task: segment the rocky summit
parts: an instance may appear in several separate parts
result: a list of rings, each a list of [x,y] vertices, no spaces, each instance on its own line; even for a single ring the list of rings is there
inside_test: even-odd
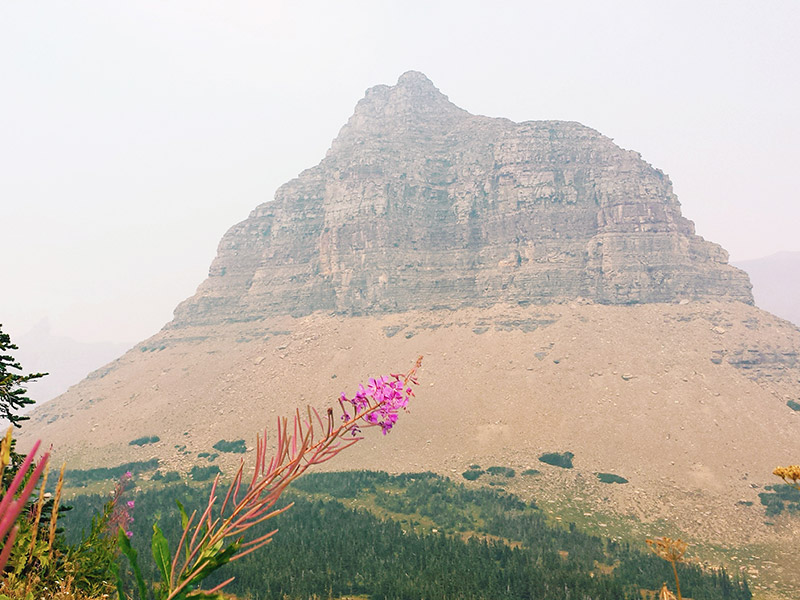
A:
[[[516,470],[517,478],[479,479],[532,499],[555,517],[644,545],[644,536],[688,537],[696,557],[747,571],[756,590],[787,586],[782,598],[800,598],[799,521],[785,513],[767,517],[759,495],[778,482],[771,469],[800,459],[800,329],[754,306],[746,274],[728,265],[726,251],[694,234],[664,174],[594,130],[573,122],[516,122],[472,115],[450,103],[422,74],[409,72],[394,85],[370,88],[322,161],[286,185],[223,238],[208,277],[163,330],[33,413],[18,437],[22,448],[41,437],[75,470],[158,459],[161,472],[176,470],[186,478],[194,466],[234,468],[243,455],[224,451],[234,441],[252,448],[256,432],[307,403],[324,410],[369,377],[403,369],[425,354],[418,399],[389,436],[372,435],[331,463],[331,467],[438,472],[458,479],[473,465]],[[553,454],[573,456],[571,470],[538,460]]]
[[[300,316],[319,311],[355,316],[433,308],[485,307],[498,303],[543,304],[581,298],[608,305],[707,299],[727,299],[753,303],[747,274],[728,265],[726,251],[696,235],[692,222],[683,217],[668,176],[596,131],[575,122],[549,121],[512,122],[506,119],[475,116],[455,106],[420,72],[407,72],[391,87],[383,85],[369,89],[321,162],[277,190],[274,201],[262,204],[224,236],[208,277],[194,296],[176,308],[174,326],[255,320],[285,314]]]

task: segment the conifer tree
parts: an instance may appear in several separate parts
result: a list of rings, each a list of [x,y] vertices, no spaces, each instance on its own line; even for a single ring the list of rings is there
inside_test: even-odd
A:
[[[35,373],[23,375],[21,366],[9,352],[19,348],[11,342],[10,336],[2,331],[2,325],[0,325],[0,418],[8,421],[16,427],[20,427],[20,422],[28,419],[28,417],[18,414],[19,410],[35,402],[27,396],[27,383],[45,376],[47,373]]]

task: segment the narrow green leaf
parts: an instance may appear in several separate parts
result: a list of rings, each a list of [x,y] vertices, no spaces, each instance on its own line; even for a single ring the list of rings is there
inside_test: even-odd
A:
[[[185,529],[188,523],[188,517],[184,507],[180,501],[176,500],[176,503],[179,509],[181,516],[181,520],[182,528]]]
[[[170,580],[171,558],[167,540],[155,522],[153,528],[154,532],[152,538],[152,551],[153,557],[160,571],[164,590],[171,590],[171,584]]]
[[[176,499],[176,503],[179,509],[181,516],[182,531],[186,531],[188,524],[188,516],[186,512],[184,507],[180,501]],[[188,560],[189,556],[189,549],[187,544],[185,548],[186,559]]]
[[[120,575],[120,571],[118,566],[115,562],[110,565],[110,569],[115,579],[118,596],[118,600],[127,600],[127,596],[125,593],[124,586]]]
[[[120,526],[117,536],[118,544],[121,550],[129,560],[136,580],[139,593],[141,600],[148,600],[147,590],[138,562],[136,550],[132,546],[128,538],[124,529]]]
[[[208,564],[191,579],[192,585],[198,585],[212,573],[229,562],[233,556],[237,553],[241,545],[241,541],[236,541],[224,548],[220,548],[218,543],[213,549],[206,549],[201,560],[208,561]]]

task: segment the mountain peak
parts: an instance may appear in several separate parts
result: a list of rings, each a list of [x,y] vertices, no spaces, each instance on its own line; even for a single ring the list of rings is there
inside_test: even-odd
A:
[[[425,88],[432,89],[437,91],[433,83],[426,75],[419,71],[409,70],[401,75],[398,79],[397,86],[413,88]]]
[[[449,101],[448,97],[438,90],[430,79],[420,72],[409,71],[401,75],[395,86],[379,85],[367,89],[364,97],[357,105],[353,115],[339,137],[352,133],[360,134],[365,132],[380,135],[386,130],[426,128],[447,128],[453,125],[453,121],[470,115]]]

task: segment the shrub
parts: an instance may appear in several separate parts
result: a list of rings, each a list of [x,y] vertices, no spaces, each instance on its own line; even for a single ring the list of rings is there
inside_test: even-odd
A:
[[[202,467],[197,465],[191,468],[190,475],[191,479],[195,481],[206,481],[221,473],[219,466],[213,465]]]
[[[573,468],[572,460],[575,455],[571,452],[567,451],[562,453],[553,452],[549,453],[545,453],[540,456],[538,460],[541,462],[555,466],[569,469]]]
[[[790,512],[800,512],[800,491],[790,486],[780,484],[764,486],[765,491],[758,494],[761,504],[766,507],[766,516],[775,516],[781,514],[784,509]]]
[[[504,476],[510,478],[515,477],[515,470],[507,467],[497,466],[492,466],[487,469],[487,472],[491,475],[500,476]]]
[[[144,436],[130,441],[129,444],[130,445],[142,446],[160,441],[160,438],[157,436]]]
[[[247,449],[245,440],[241,439],[231,441],[227,441],[223,439],[214,444],[213,448],[221,452],[234,453],[245,453]]]
[[[123,475],[128,472],[135,474],[152,471],[158,468],[160,459],[154,458],[147,461],[138,461],[126,463],[115,467],[80,470],[65,470],[65,484],[69,486],[78,487],[86,486],[88,483],[113,479],[118,479]]]
[[[534,476],[540,474],[540,471],[536,469],[527,469],[520,473],[524,476]]]
[[[475,469],[471,469],[462,473],[462,477],[470,481],[474,481],[478,479],[485,472],[482,470]]]
[[[596,473],[599,480],[604,483],[610,484],[614,483],[623,484],[628,483],[628,480],[622,477],[615,474],[609,473]]]
[[[163,482],[166,483],[176,482],[181,480],[181,474],[177,471],[167,471],[163,476]]]
[[[788,400],[786,405],[794,411],[800,411],[800,403],[797,402],[793,400]]]
[[[182,480],[179,471],[168,471],[163,474],[160,470],[155,472],[153,476],[151,477],[151,481],[160,481],[164,483],[170,483]]]

